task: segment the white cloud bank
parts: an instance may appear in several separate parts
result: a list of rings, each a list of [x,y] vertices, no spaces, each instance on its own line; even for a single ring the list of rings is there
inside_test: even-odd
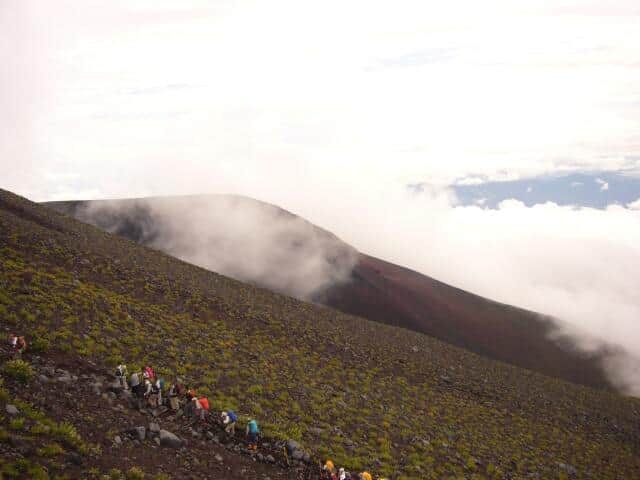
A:
[[[5,37],[0,52],[7,74],[0,76],[0,165],[3,187],[37,200],[118,197],[208,192],[244,194],[278,204],[330,230],[360,249],[494,299],[552,314],[597,337],[640,352],[640,295],[640,212],[633,205],[598,211],[545,204],[529,208],[511,200],[496,210],[457,206],[451,193],[437,186],[420,194],[408,192],[404,185],[424,182],[440,186],[464,178],[511,178],[576,169],[608,170],[640,167],[640,67],[640,34],[637,1],[553,1],[523,7],[520,2],[404,2],[200,1],[79,1],[43,2],[8,0],[0,3],[0,27]],[[623,372],[617,359],[611,371]]]

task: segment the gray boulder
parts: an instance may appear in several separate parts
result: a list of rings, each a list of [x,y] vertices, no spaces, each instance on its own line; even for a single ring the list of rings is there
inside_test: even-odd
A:
[[[15,406],[11,404],[7,404],[5,408],[7,414],[14,416],[19,414],[19,411],[16,406]]]
[[[146,430],[144,426],[139,426],[141,427],[136,427],[134,430],[137,437],[139,441],[144,441],[144,440],[146,436]]]
[[[294,440],[288,440],[286,444],[287,451],[290,455],[294,453],[296,451],[300,449],[300,444]]]
[[[569,464],[562,463],[558,463],[558,467],[562,470],[566,472],[570,477],[573,477],[577,475],[577,469],[573,466]]]
[[[67,371],[65,375],[64,373],[62,376],[57,377],[57,379],[56,380],[61,383],[69,384],[73,382],[73,380],[71,376],[70,376]]]
[[[159,439],[160,437],[160,445],[166,447],[179,449],[182,446],[183,442],[181,439],[174,434],[166,430],[161,429]]]
[[[151,422],[149,425],[149,432],[154,435],[155,435],[159,434],[160,430],[160,428],[159,424],[155,422]]]

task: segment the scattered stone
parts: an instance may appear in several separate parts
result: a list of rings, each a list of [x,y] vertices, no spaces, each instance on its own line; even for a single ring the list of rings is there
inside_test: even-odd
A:
[[[418,346],[414,346],[416,345],[412,346],[411,350],[415,353],[419,352],[419,350]]]
[[[73,380],[71,376],[70,376],[67,371],[65,375],[64,373],[62,376],[57,377],[57,379],[56,380],[61,383],[69,384],[69,383],[73,382]]]
[[[558,463],[558,467],[562,470],[566,472],[569,476],[573,477],[577,475],[577,473],[578,473],[576,468],[569,464],[562,463]]]
[[[139,426],[141,427],[137,427],[134,429],[135,433],[136,434],[139,441],[144,441],[144,440],[146,436],[146,430],[144,426]]]
[[[264,457],[263,454],[259,453],[256,455],[258,460],[259,461],[261,462],[264,461]]]
[[[122,444],[122,440],[120,436],[118,435],[117,434],[114,438],[114,442],[116,445],[120,445]]]
[[[47,383],[49,382],[49,378],[45,375],[41,374],[38,376],[38,380],[43,383]]]
[[[271,455],[267,455],[265,458],[266,462],[271,463],[275,463],[275,458]]]
[[[15,406],[11,404],[7,404],[5,408],[7,414],[12,415],[17,415],[19,414],[19,410]]]
[[[215,460],[220,463],[223,463],[223,458],[220,454],[216,454],[214,457]]]
[[[214,435],[211,431],[207,431],[206,434],[206,435],[209,440],[213,440],[214,439]]]
[[[179,448],[183,445],[183,441],[174,434],[166,430],[160,430],[160,442],[161,446],[173,448]]]
[[[150,422],[149,427],[149,431],[150,433],[155,435],[159,434],[160,431],[160,427],[158,423],[154,422]]]
[[[297,460],[301,461],[304,459],[305,455],[305,453],[301,450],[295,450],[291,453],[291,457],[293,460]]]
[[[287,451],[290,454],[300,449],[300,444],[294,440],[288,440],[286,445]]]
[[[155,443],[159,446],[160,446],[161,442],[159,437],[155,437],[154,440]]]
[[[69,457],[72,463],[76,465],[81,466],[84,462],[84,461],[83,457],[79,454],[75,452],[70,452]]]

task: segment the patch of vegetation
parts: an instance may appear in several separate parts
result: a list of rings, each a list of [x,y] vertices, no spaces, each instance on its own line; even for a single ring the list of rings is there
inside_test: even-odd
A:
[[[34,377],[34,371],[29,363],[21,359],[15,359],[7,361],[3,364],[2,369],[2,373],[9,377],[19,381],[25,383],[29,380]]]
[[[330,456],[336,463],[354,471],[369,469],[378,474],[410,479],[477,478],[559,478],[558,462],[576,466],[579,478],[640,478],[640,401],[571,384],[489,360],[413,332],[363,320],[237,282],[136,245],[0,192],[0,203],[13,205],[0,210],[0,304],[6,309],[0,323],[48,339],[51,350],[67,352],[111,368],[124,359],[132,371],[149,362],[169,381],[177,374],[210,398],[215,409],[235,409],[243,421],[256,415],[267,437],[298,440],[317,457]],[[22,403],[18,407],[26,419],[21,432],[31,432],[66,449],[82,449],[82,440],[68,427],[34,417]],[[11,213],[20,209],[30,211],[28,218]],[[25,278],[29,278],[27,295],[24,291]]]

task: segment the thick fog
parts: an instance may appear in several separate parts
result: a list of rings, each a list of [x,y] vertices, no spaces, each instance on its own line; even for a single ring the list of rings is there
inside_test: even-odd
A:
[[[320,294],[328,287],[347,280],[357,260],[357,252],[328,232],[319,229],[299,218],[271,205],[231,196],[209,196],[191,197],[179,197],[96,202],[82,208],[78,217],[114,233],[124,234],[157,249],[189,262],[242,281],[249,282],[303,299],[312,299]]]
[[[428,185],[421,193],[407,187],[370,183],[333,188],[332,195],[322,196],[323,187],[307,184],[303,195],[297,190],[246,186],[335,234],[360,251],[408,267],[435,278],[492,299],[547,314],[558,319],[554,339],[572,342],[588,353],[615,344],[623,349],[605,358],[605,368],[615,384],[626,393],[640,394],[640,362],[633,356],[640,352],[640,295],[636,294],[640,279],[640,211],[635,204],[609,207],[605,210],[560,206],[550,203],[528,207],[516,200],[503,201],[497,209],[460,206],[449,188]],[[244,281],[248,281],[310,300],[333,283],[347,280],[358,255],[333,236],[272,206],[231,197],[213,196],[210,201],[188,197],[148,201],[138,200],[139,213],[150,220],[148,230],[139,232],[140,240],[185,260]],[[120,201],[98,203],[85,212],[86,217],[106,219],[105,212],[120,208]],[[125,225],[114,223],[101,226],[115,232]]]
[[[558,328],[554,338],[569,338],[584,351],[598,350],[606,343],[621,346],[626,352],[608,356],[604,365],[615,384],[627,393],[640,394],[640,293],[640,212],[636,202],[626,206],[611,206],[604,210],[557,205],[549,203],[528,207],[516,200],[503,201],[496,210],[457,205],[454,194],[446,188],[434,187],[420,193],[406,189],[381,186],[379,190],[357,189],[336,202],[320,210],[309,205],[301,206],[300,213],[311,215],[311,220],[329,228],[362,251],[411,268],[451,284],[492,299],[551,315],[556,318]],[[281,194],[279,201],[286,204],[292,200]]]

